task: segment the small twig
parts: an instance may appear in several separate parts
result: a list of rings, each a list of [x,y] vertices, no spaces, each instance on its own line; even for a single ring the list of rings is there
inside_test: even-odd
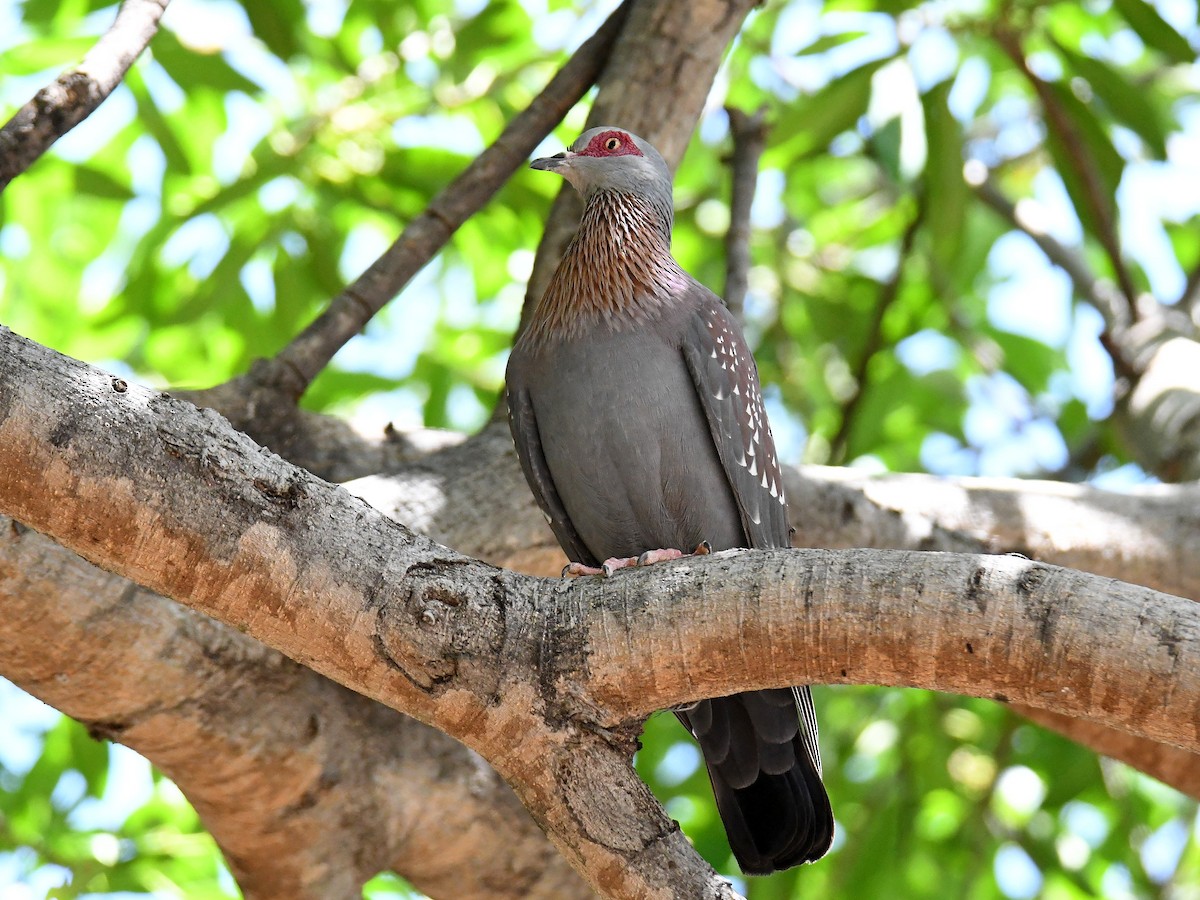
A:
[[[44,154],[51,145],[94,111],[121,81],[129,68],[157,31],[159,22],[169,0],[124,0],[111,27],[85,56],[79,66],[63,73],[53,82],[41,90],[0,129],[0,191]]]
[[[865,386],[868,376],[870,361],[883,345],[883,321],[889,308],[895,302],[902,284],[905,265],[911,255],[916,236],[923,221],[925,208],[922,203],[902,234],[896,266],[890,278],[882,287],[867,328],[866,340],[854,374],[855,391],[842,407],[842,415],[838,430],[830,440],[830,459],[835,463],[843,460],[857,411],[866,393]]]
[[[297,400],[337,351],[366,325],[446,243],[458,227],[490,200],[539,143],[593,84],[606,63],[610,49],[622,27],[630,4],[623,3],[552,79],[538,97],[505,128],[504,132],[418,215],[387,250],[333,300],[328,308],[273,359],[259,364],[252,373],[253,380],[271,385]]]
[[[1100,340],[1112,359],[1117,374],[1135,381],[1139,374],[1135,365],[1127,358],[1121,347],[1131,325],[1130,310],[1126,300],[1111,282],[1097,277],[1091,270],[1082,253],[1062,244],[1038,225],[1001,191],[989,175],[982,178],[968,178],[975,195],[996,212],[1014,228],[1027,235],[1054,265],[1058,266],[1069,278],[1076,293],[1091,303],[1104,318],[1105,328]]]
[[[1200,261],[1198,261],[1188,274],[1184,289],[1179,300],[1179,306],[1189,317],[1195,328],[1200,329]]]
[[[1094,161],[1087,151],[1087,144],[1047,82],[1035,74],[1030,68],[1017,37],[1006,30],[998,29],[994,36],[997,42],[1031,86],[1042,105],[1047,127],[1057,135],[1083,181],[1085,198],[1089,209],[1079,211],[1092,215],[1096,233],[1113,269],[1127,308],[1127,317],[1131,320],[1137,317],[1137,291],[1120,249],[1115,209],[1109,202]]]
[[[767,106],[763,105],[751,116],[734,107],[726,107],[733,145],[730,159],[732,184],[730,206],[730,222],[725,241],[726,255],[726,281],[724,295],[725,302],[738,321],[742,321],[744,300],[748,285],[748,274],[750,266],[750,215],[756,188],[759,160],[765,146],[767,131],[765,120]]]

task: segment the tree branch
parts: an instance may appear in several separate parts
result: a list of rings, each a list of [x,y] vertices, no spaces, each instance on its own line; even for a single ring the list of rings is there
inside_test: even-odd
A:
[[[993,34],[994,38],[1032,88],[1042,106],[1048,129],[1057,136],[1082,180],[1089,215],[1094,219],[1095,231],[1109,260],[1123,296],[1124,314],[1127,320],[1133,320],[1137,314],[1137,293],[1120,248],[1115,209],[1101,184],[1095,161],[1087,153],[1088,143],[1081,135],[1049,83],[1037,76],[1029,66],[1017,34],[1001,26]]]
[[[977,197],[997,213],[1013,228],[1026,234],[1053,264],[1059,267],[1068,276],[1076,293],[1091,303],[1101,315],[1110,331],[1122,332],[1128,328],[1130,319],[1127,302],[1111,282],[1095,276],[1082,253],[1059,242],[1034,219],[1006,196],[989,173],[973,171],[968,181]],[[1122,360],[1114,360],[1120,369]]]
[[[1118,493],[1081,485],[1021,479],[966,478],[952,479],[916,474],[867,475],[853,470],[808,466],[801,470],[803,477],[788,477],[786,488],[790,503],[805,514],[796,517],[794,541],[800,546],[897,548],[979,553],[1020,553],[1026,557],[1150,587],[1163,592],[1200,600],[1200,485],[1153,485]]]
[[[529,107],[510,122],[499,137],[429,204],[427,209],[410,222],[396,241],[330,304],[329,308],[269,361],[261,362],[249,377],[261,384],[270,384],[295,401],[344,344],[367,324],[447,242],[456,230],[497,192],[539,143],[586,92],[601,71],[628,14],[629,2],[623,3],[558,72]]]
[[[0,129],[0,191],[49,149],[52,144],[94,111],[121,81],[133,62],[142,52],[157,31],[159,22],[169,0],[123,0],[111,27],[85,56],[79,67],[63,73],[52,83],[41,90]]]
[[[510,790],[478,756],[445,735],[337,685],[233,629],[100,570],[37,533],[0,516],[0,600],[7,638],[0,645],[0,672],[26,690],[87,725],[93,736],[115,739],[147,756],[183,790],[220,846],[246,898],[312,900],[358,896],[363,882],[384,868],[398,871],[429,895],[468,898],[585,898],[593,895],[529,817]]]
[[[682,839],[626,766],[631,724],[649,711],[720,693],[794,683],[837,682],[904,684],[1007,699],[1099,722],[1147,738],[1192,749],[1200,746],[1194,713],[1200,704],[1200,607],[1190,601],[1017,558],[865,551],[787,551],[719,554],[705,561],[570,583],[531,580],[472,561],[409,532],[345,493],[263,452],[217,417],[121,381],[5,332],[0,351],[0,508],[84,556],[213,615],[357,691],[434,724],[483,754],[538,814],[555,841],[602,893],[625,897],[675,884],[694,896],[725,896],[725,889]],[[701,670],[686,663],[699,655],[708,661]],[[584,812],[584,796],[601,800]]]
[[[973,187],[978,197],[1015,228],[1029,236],[1053,263],[1068,275],[1077,294],[1092,303],[1105,319],[1106,329],[1100,338],[1117,372],[1127,382],[1118,389],[1117,406],[1127,443],[1143,467],[1167,481],[1190,481],[1200,477],[1200,392],[1196,391],[1194,374],[1200,366],[1200,343],[1182,335],[1195,333],[1186,311],[1146,304],[1139,321],[1131,322],[1124,300],[1111,284],[1094,276],[1080,252],[1063,246],[1007,199],[990,178],[976,178]]]
[[[1013,228],[1025,234],[1037,245],[1051,263],[1059,267],[1069,278],[1076,294],[1089,302],[1101,315],[1105,323],[1101,341],[1117,373],[1132,384],[1141,375],[1132,357],[1134,349],[1128,346],[1131,321],[1130,308],[1126,300],[1111,282],[1095,276],[1082,253],[1059,242],[1002,192],[989,173],[976,173],[967,179],[977,197],[997,213]]]
[[[763,105],[752,115],[731,106],[726,107],[732,141],[730,164],[731,174],[730,224],[725,237],[726,259],[726,279],[724,297],[726,304],[739,322],[743,321],[743,308],[750,266],[751,211],[757,183],[759,160],[764,149],[768,130],[765,123],[767,107]]]
[[[1092,748],[1104,755],[1130,765],[1195,799],[1200,800],[1200,753],[1183,749],[1166,744],[1149,742],[1124,732],[1082,719],[1069,717],[1043,709],[1014,704],[1014,711],[1044,727],[1058,732],[1079,743]]]

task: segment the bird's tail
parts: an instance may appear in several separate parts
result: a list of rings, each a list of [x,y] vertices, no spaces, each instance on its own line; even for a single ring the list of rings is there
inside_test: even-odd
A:
[[[829,799],[822,782],[815,713],[808,687],[749,692],[702,702],[676,714],[698,741],[706,763],[722,821],[736,859],[745,874],[766,874],[823,857],[832,842],[834,826]]]

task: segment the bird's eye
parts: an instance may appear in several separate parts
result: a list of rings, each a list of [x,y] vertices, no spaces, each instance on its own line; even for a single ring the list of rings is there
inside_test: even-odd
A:
[[[613,151],[617,149],[621,146],[621,142],[619,138],[615,137],[611,137],[606,140],[605,144],[606,150]]]

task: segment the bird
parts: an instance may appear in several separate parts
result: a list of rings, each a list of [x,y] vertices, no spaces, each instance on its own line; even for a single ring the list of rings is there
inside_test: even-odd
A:
[[[508,357],[505,393],[514,445],[529,487],[570,562],[563,574],[594,575],[713,549],[789,547],[790,530],[783,482],[754,360],[738,323],[718,297],[683,270],[670,252],[674,213],[671,170],[648,141],[619,127],[601,126],[585,131],[566,151],[532,161],[531,168],[560,174],[583,196],[581,224]],[[742,872],[759,876],[821,858],[833,843],[834,819],[822,778],[816,715],[808,686],[752,691],[702,701],[674,711],[700,747],[731,848]]]

